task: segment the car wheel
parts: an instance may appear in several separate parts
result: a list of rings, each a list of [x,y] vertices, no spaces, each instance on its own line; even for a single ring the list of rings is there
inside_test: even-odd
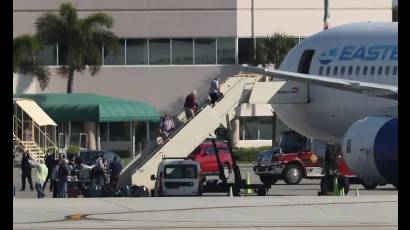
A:
[[[368,190],[372,190],[377,189],[375,188],[379,185],[376,183],[367,183],[363,182],[362,184],[365,189]]]
[[[275,184],[278,180],[272,176],[263,175],[262,177],[262,175],[258,177],[260,178],[260,179],[264,185],[269,187],[271,185]]]
[[[302,171],[298,165],[294,164],[287,165],[283,173],[283,177],[286,184],[290,185],[294,185],[299,184],[302,178]]]
[[[230,173],[230,169],[229,164],[225,163],[223,166],[223,172],[225,176],[226,179],[228,179],[230,175],[231,171]]]

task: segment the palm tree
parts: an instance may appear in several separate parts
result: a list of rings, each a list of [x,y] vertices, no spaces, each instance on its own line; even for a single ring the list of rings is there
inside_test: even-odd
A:
[[[290,37],[283,34],[275,33],[275,34],[262,39],[257,43],[256,54],[256,60],[257,64],[261,64],[265,65],[271,63],[275,65],[275,68],[279,68],[280,64],[288,53],[297,43],[295,39]]]
[[[118,39],[110,30],[113,25],[113,19],[108,15],[104,13],[95,13],[85,18],[79,19],[76,10],[71,3],[61,4],[58,14],[52,13],[46,13],[39,17],[35,22],[36,34],[40,41],[46,44],[51,43],[53,44],[58,43],[60,60],[58,72],[62,76],[67,78],[67,93],[72,93],[73,89],[73,80],[75,72],[81,73],[88,68],[92,76],[99,72],[102,61],[102,47],[109,52],[114,54],[118,54]]]
[[[49,80],[49,73],[47,68],[41,65],[38,56],[41,49],[41,46],[37,39],[31,35],[26,34],[17,37],[13,39],[13,72],[22,74],[26,75],[27,74],[33,75],[38,81],[42,91],[47,87]]]

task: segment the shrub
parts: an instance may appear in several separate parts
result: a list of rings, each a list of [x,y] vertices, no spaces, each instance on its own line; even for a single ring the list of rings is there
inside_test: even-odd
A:
[[[75,154],[80,152],[80,150],[79,146],[75,145],[71,145],[67,148],[66,153],[69,154]]]
[[[127,158],[132,157],[131,153],[127,150],[111,150],[114,152],[120,157],[123,158]]]
[[[247,148],[235,148],[233,149],[233,153],[235,157],[236,161],[241,162],[254,162],[256,159],[257,154],[261,152],[273,148],[270,146],[263,146],[265,147]]]

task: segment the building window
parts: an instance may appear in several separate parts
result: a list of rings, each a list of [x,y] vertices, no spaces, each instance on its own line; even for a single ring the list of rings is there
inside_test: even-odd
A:
[[[150,39],[149,42],[149,64],[154,65],[169,65],[170,63],[170,39]]]
[[[360,73],[360,66],[356,66],[355,73],[355,74],[357,77]]]
[[[195,45],[194,43],[195,49],[195,64],[216,64],[216,40],[214,39],[195,39]]]
[[[393,75],[397,75],[397,73],[398,67],[396,66],[394,66],[393,71]]]
[[[104,122],[99,124],[100,130],[99,129],[100,135],[101,142],[102,141],[108,141],[108,124],[110,123]]]
[[[378,75],[381,75],[382,73],[383,68],[384,67],[380,66],[378,68]]]
[[[270,140],[272,139],[272,135],[273,119],[272,117],[244,117],[240,119],[240,140]]]
[[[348,74],[349,76],[352,75],[353,70],[353,66],[349,66],[348,70]]]
[[[330,74],[331,67],[329,66],[327,66],[326,71],[326,76],[329,76]]]
[[[372,75],[376,74],[375,73],[375,66],[371,66],[370,73]]]
[[[105,49],[104,50],[104,65],[125,65],[125,39],[120,39],[119,42],[119,46],[117,55],[110,53]]]
[[[365,66],[363,68],[363,75],[367,75],[367,72],[368,68],[369,67]]]
[[[218,59],[217,63],[220,64],[235,64],[235,50],[236,44],[235,38],[218,38],[217,41],[217,55]]]
[[[270,140],[272,139],[273,117],[258,117],[259,133],[259,140]]]
[[[342,66],[341,69],[341,75],[344,76],[346,67],[344,66]]]
[[[193,63],[193,39],[172,39],[172,64],[177,64],[175,65],[183,64],[187,64],[192,65]]]
[[[53,66],[57,65],[57,44],[49,44],[42,46],[42,49],[40,50],[38,58],[41,65],[52,65],[50,66],[55,65]]]
[[[144,65],[148,64],[147,40],[145,39],[127,39],[126,42],[126,64],[129,65]]]
[[[338,73],[338,66],[334,66],[333,71],[333,75],[335,75],[335,77]]]
[[[385,74],[386,76],[390,74],[390,66],[386,66],[385,70]]]
[[[323,66],[320,66],[319,69],[319,75],[322,75],[323,73]]]
[[[238,38],[238,60],[239,64],[249,64],[253,62],[254,56],[254,43],[253,38]]]
[[[129,141],[130,139],[130,126],[129,122],[110,122],[109,124],[108,122],[109,128],[109,141]]]

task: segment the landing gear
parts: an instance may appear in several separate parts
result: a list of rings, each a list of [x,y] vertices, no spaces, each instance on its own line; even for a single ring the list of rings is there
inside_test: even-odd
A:
[[[267,187],[271,187],[271,185],[275,184],[278,180],[272,176],[268,175],[263,175],[259,176],[259,177],[263,184]]]
[[[365,189],[368,190],[372,190],[377,189],[375,188],[379,185],[376,183],[367,183],[363,182],[362,184]]]
[[[321,185],[320,183],[321,189],[322,190],[318,193],[324,195],[331,192],[334,192],[334,184],[335,176],[329,175],[325,175],[321,180]],[[343,188],[346,195],[347,194],[348,194],[350,187],[349,179],[347,177],[343,176],[338,176],[337,181],[339,190]]]
[[[340,146],[335,146],[327,145],[324,166],[325,171],[325,175],[321,180],[321,191],[317,194],[320,195],[326,195],[327,193],[334,192],[334,181],[336,176],[337,178],[337,183],[338,189],[344,189],[344,194],[348,194],[350,187],[349,179],[346,176],[340,175],[339,176],[338,169],[337,159],[340,152]]]

